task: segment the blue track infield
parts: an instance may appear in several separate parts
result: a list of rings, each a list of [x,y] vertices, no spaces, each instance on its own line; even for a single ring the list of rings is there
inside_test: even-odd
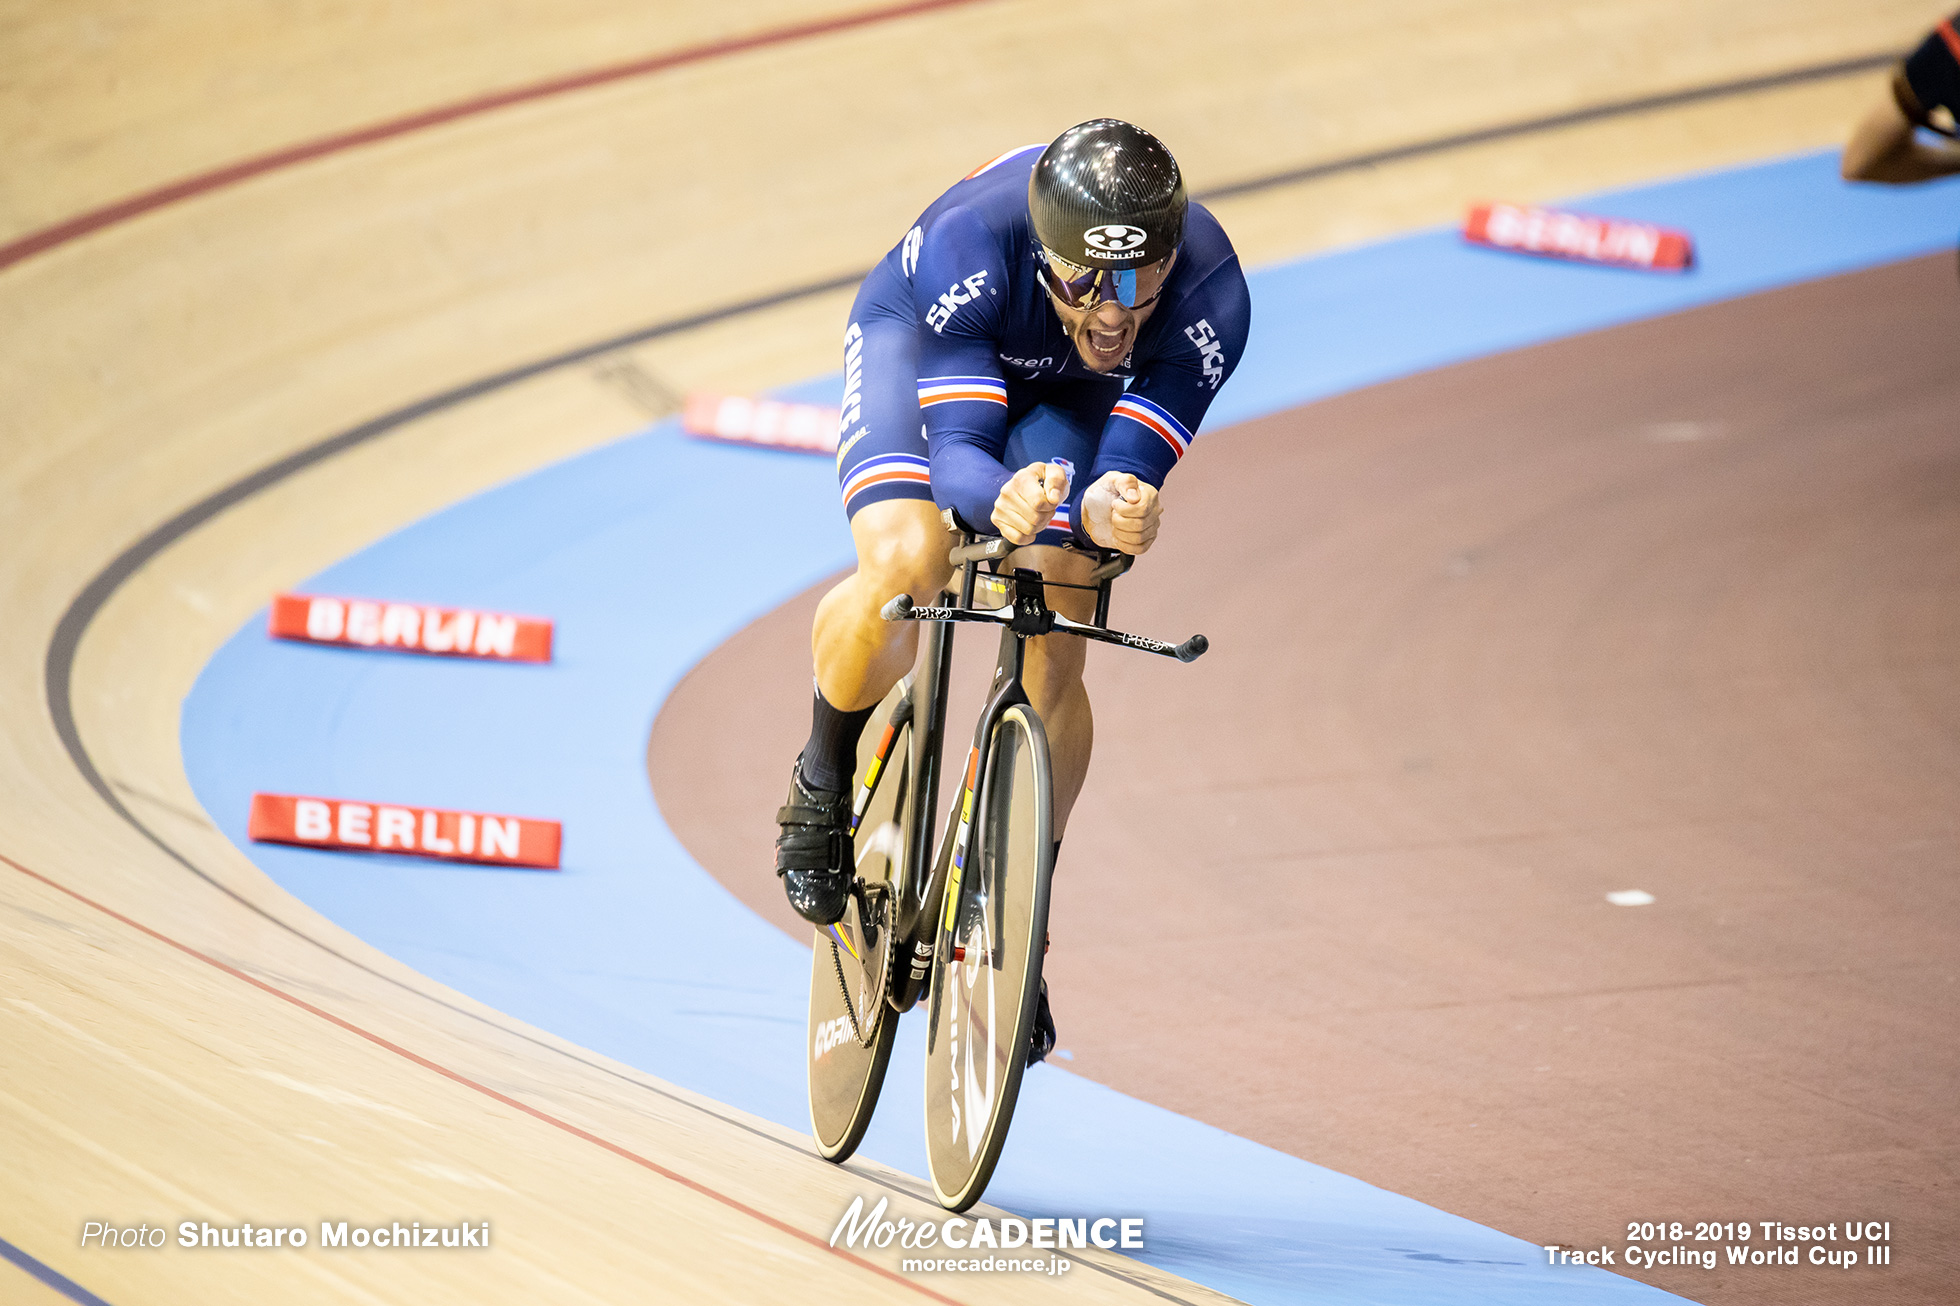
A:
[[[739,905],[679,847],[647,791],[643,757],[650,723],[679,678],[744,624],[850,562],[850,546],[828,461],[693,442],[669,423],[455,505],[306,580],[303,589],[550,615],[558,621],[558,660],[548,667],[492,665],[281,644],[265,638],[262,613],[214,656],[185,702],[181,735],[191,784],[215,822],[286,889],[374,945],[478,1000],[665,1079],[797,1129],[807,1128],[802,1053],[809,952]],[[1951,246],[1960,226],[1960,182],[1899,192],[1841,184],[1831,156],[1813,155],[1574,201],[1573,207],[1687,227],[1699,240],[1700,266],[1681,277],[1601,269],[1475,250],[1443,230],[1343,251],[1253,274],[1254,342],[1207,430],[1435,366]],[[1541,1303],[1679,1300],[1628,1279],[1591,1269],[1550,1269],[1536,1246],[1124,1096],[1052,1066],[1033,1070],[989,1200],[1027,1215],[1144,1215],[1148,1262],[1252,1303]],[[246,843],[246,812],[254,789],[552,816],[565,822],[565,869],[559,874],[463,868],[392,856],[339,855]],[[907,1019],[866,1155],[922,1175],[920,1019]],[[727,498],[771,504],[766,526],[729,532]],[[837,379],[825,377],[797,393],[834,401]]]

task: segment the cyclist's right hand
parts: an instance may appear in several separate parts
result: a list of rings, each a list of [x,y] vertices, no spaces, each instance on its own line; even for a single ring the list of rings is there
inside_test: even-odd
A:
[[[993,509],[992,522],[1003,537],[1017,546],[1030,544],[1039,532],[1049,524],[1057,508],[1066,500],[1070,488],[1067,469],[1058,463],[1035,462],[1017,471],[1001,489]]]

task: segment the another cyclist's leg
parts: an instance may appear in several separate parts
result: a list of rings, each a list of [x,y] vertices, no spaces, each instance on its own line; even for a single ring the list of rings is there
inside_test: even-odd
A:
[[[813,633],[816,673],[811,736],[793,769],[788,799],[778,813],[777,868],[792,906],[813,924],[828,924],[840,918],[847,901],[854,858],[849,832],[850,787],[858,736],[875,705],[908,668],[916,647],[916,630],[908,623],[883,623],[877,610],[897,589],[874,598],[877,589],[898,577],[904,584],[944,580],[946,544],[938,543],[939,571],[923,576],[905,560],[946,536],[930,498],[929,469],[916,394],[917,331],[908,292],[882,264],[861,288],[845,338],[846,383],[837,464],[845,510],[851,517],[861,567],[824,598]]]

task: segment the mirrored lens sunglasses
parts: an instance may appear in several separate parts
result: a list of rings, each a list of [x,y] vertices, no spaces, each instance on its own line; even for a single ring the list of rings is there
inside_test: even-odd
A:
[[[1163,284],[1146,298],[1138,300],[1139,272],[1152,269],[1088,269],[1072,263],[1041,246],[1041,267],[1051,291],[1071,308],[1091,310],[1107,299],[1133,310],[1144,308],[1161,296]]]

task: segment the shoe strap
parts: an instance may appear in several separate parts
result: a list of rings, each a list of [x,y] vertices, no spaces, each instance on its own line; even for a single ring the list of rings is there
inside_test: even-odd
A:
[[[789,870],[827,872],[842,876],[849,875],[850,847],[846,833],[843,829],[817,827],[786,830],[777,840],[777,871],[779,875]]]
[[[813,804],[798,802],[786,805],[779,809],[776,820],[779,825],[827,826],[832,827],[846,825],[849,817],[849,805],[840,797],[834,801],[819,801]]]

